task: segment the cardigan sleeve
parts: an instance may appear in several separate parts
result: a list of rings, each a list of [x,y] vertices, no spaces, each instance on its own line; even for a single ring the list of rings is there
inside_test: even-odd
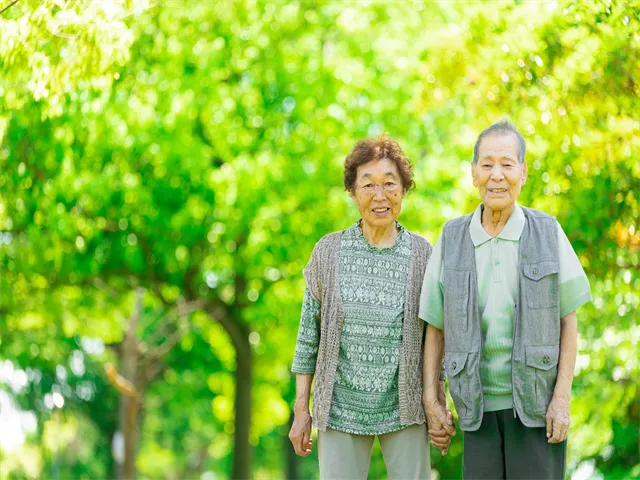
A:
[[[303,270],[303,274],[307,287],[305,295],[308,293],[316,302],[321,303],[321,292],[322,286],[321,275],[322,271],[321,266],[321,258],[323,247],[323,238],[315,245],[309,260],[306,266]]]
[[[320,304],[312,296],[308,287],[305,291],[299,329],[296,344],[292,369],[292,373],[311,374],[315,373],[319,340]]]

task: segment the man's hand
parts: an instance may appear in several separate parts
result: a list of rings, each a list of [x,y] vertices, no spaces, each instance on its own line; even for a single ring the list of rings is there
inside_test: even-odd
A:
[[[550,444],[559,443],[566,440],[570,421],[570,398],[577,351],[577,322],[575,310],[561,318],[561,327],[558,372],[553,396],[546,413],[546,435]]]
[[[427,419],[428,431],[431,439],[430,443],[440,449],[443,455],[447,453],[451,439],[456,433],[452,413],[446,407],[446,397],[444,391],[444,382],[439,382],[439,386],[437,394],[437,401],[427,400],[423,403]]]
[[[548,407],[546,414],[546,435],[548,439],[548,443],[552,444],[559,443],[567,439],[567,435],[570,423],[570,403],[568,398],[558,397],[554,396]]]
[[[302,456],[307,456],[311,453],[311,449],[313,442],[311,438],[312,422],[312,418],[308,411],[306,412],[296,412],[294,415],[294,420],[289,435],[290,441],[291,441],[297,455]]]

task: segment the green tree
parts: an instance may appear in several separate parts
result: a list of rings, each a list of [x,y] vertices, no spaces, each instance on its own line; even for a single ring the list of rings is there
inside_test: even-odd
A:
[[[476,134],[494,120],[509,115],[523,131],[529,146],[530,177],[521,202],[558,215],[592,280],[594,303],[580,312],[581,345],[574,395],[569,469],[593,468],[607,476],[638,476],[638,401],[637,328],[639,247],[638,202],[640,127],[635,114],[638,104],[639,2],[500,3],[487,12],[481,3],[368,2],[345,5],[333,2],[244,2],[163,3],[62,1],[15,3],[0,18],[0,106],[1,356],[34,372],[27,388],[13,393],[24,409],[36,411],[39,429],[31,440],[46,476],[134,476],[133,467],[148,478],[193,477],[207,471],[230,478],[315,477],[318,467],[311,458],[297,464],[286,438],[294,385],[289,371],[304,284],[300,273],[315,242],[324,234],[347,226],[357,215],[341,185],[341,161],[357,139],[386,131],[400,141],[416,166],[418,189],[406,199],[401,221],[434,243],[445,220],[470,211],[478,200],[471,186],[468,163]],[[457,436],[446,458],[432,451],[432,463],[443,478],[460,478],[461,437]],[[57,370],[82,353],[86,371],[61,378]],[[110,448],[130,419],[122,467]],[[43,401],[55,391],[66,399],[63,411],[47,409]],[[52,427],[70,432],[67,443],[50,442]],[[371,476],[384,475],[380,460],[373,462]],[[110,379],[103,370],[110,361],[117,367]]]

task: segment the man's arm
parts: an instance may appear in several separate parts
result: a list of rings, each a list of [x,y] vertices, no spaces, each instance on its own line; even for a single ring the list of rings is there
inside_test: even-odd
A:
[[[301,456],[307,456],[311,453],[312,439],[311,441],[312,419],[309,410],[311,387],[314,375],[312,374],[296,374],[296,398],[294,406],[294,420],[289,435],[289,437],[297,454]]]
[[[444,332],[428,323],[424,350],[423,367],[423,404],[427,421],[432,444],[441,450],[442,454],[446,455],[451,436],[456,434],[451,412],[446,409],[443,392],[444,387],[440,379],[440,371],[442,367],[442,359],[444,351]]]
[[[546,414],[546,430],[548,443],[558,443],[566,440],[570,421],[570,405],[571,391],[577,352],[577,321],[576,312],[574,311],[561,318],[560,350],[559,354],[558,371],[553,397]]]

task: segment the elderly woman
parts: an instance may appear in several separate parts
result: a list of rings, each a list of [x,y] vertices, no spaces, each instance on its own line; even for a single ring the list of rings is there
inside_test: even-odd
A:
[[[501,121],[485,129],[476,140],[472,168],[473,184],[478,188],[482,202],[473,213],[450,221],[445,225],[425,275],[419,315],[428,323],[425,351],[425,407],[430,433],[441,431],[448,415],[437,400],[438,376],[443,352],[449,387],[464,435],[463,473],[466,479],[508,479],[515,478],[564,479],[567,431],[569,426],[569,403],[576,355],[577,325],[575,310],[591,299],[589,284],[581,265],[564,232],[554,217],[515,203],[527,178],[526,149],[522,135],[509,122]]]
[[[311,425],[318,429],[320,477],[324,479],[367,479],[374,436],[378,436],[390,479],[427,479],[430,474],[430,460],[422,398],[422,355],[424,324],[418,317],[419,297],[425,268],[432,249],[428,241],[402,227],[397,221],[405,194],[414,186],[412,166],[397,143],[388,137],[383,136],[376,139],[359,141],[344,162],[344,185],[358,208],[361,218],[350,227],[323,237],[316,245],[304,273],[307,286],[305,293],[292,371],[296,373],[296,398],[293,424],[289,436],[298,455],[307,456],[311,451]],[[314,376],[313,422],[309,410],[310,389]]]

